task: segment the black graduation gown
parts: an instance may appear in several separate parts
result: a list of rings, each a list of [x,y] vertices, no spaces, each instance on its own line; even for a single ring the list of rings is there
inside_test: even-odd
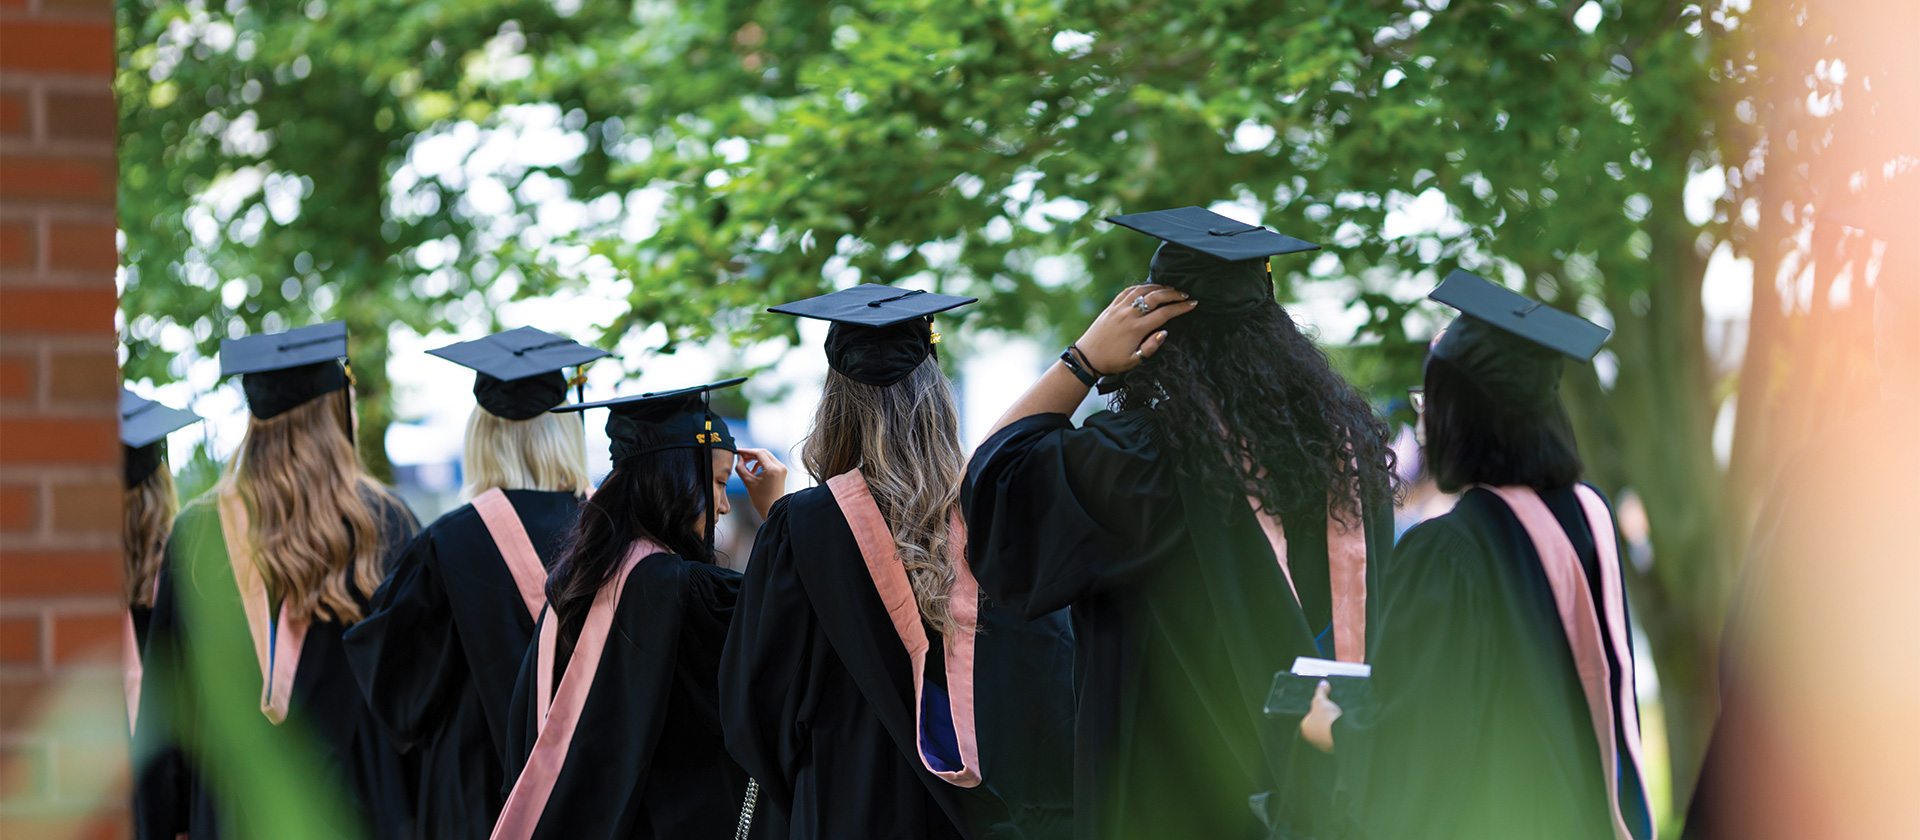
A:
[[[1417,525],[1405,534],[1384,577],[1384,611],[1376,630],[1370,630],[1376,715],[1345,715],[1334,726],[1335,749],[1356,815],[1367,836],[1384,840],[1613,840],[1602,764],[1586,699],[1550,585],[1529,535],[1507,505],[1490,491],[1471,488],[1449,513]],[[1581,560],[1602,628],[1607,620],[1594,541],[1572,487],[1540,493]],[[1622,810],[1637,837],[1650,836],[1649,815],[1623,741],[1619,741]],[[1609,646],[1610,689],[1617,698],[1624,671]],[[1620,710],[1615,708],[1615,731],[1626,737]]]
[[[1292,575],[1304,604],[1296,602],[1249,504],[1240,493],[1215,491],[1179,474],[1176,456],[1162,448],[1143,413],[1099,412],[1077,430],[1065,415],[1045,414],[1017,420],[991,437],[974,453],[961,497],[970,531],[969,556],[983,590],[1009,608],[1033,616],[1072,605],[1078,704],[1075,783],[1077,836],[1084,838],[1233,838],[1326,836],[1332,829],[1332,762],[1297,740],[1298,718],[1269,719],[1263,709],[1274,676],[1299,656],[1332,655],[1326,509],[1282,511]],[[1391,540],[1391,517],[1383,506],[1365,512],[1369,589]]]
[[[1873,796],[1874,782],[1842,776],[1865,773],[1911,785],[1885,769],[1911,766],[1913,705],[1897,701],[1912,696],[1913,663],[1920,662],[1920,617],[1911,604],[1920,556],[1914,537],[1913,477],[1920,472],[1920,445],[1912,436],[1920,400],[1879,402],[1809,441],[1782,470],[1762,507],[1729,609],[1721,645],[1719,714],[1687,813],[1684,840],[1751,840],[1882,830],[1892,822],[1912,826],[1911,797]],[[1786,685],[1809,686],[1805,692],[1782,690]]]
[[[333,804],[316,792],[331,788],[343,795],[338,817],[370,839],[401,840],[411,833],[413,781],[398,752],[374,720],[349,670],[342,640],[345,624],[315,619],[306,630],[284,723],[273,726],[259,710],[262,680],[212,495],[186,506],[173,527],[145,646],[139,722],[134,739],[133,823],[135,837],[169,840],[184,832],[199,840],[224,836],[264,836],[263,816],[285,817],[294,799],[319,812]],[[370,497],[387,535],[384,556],[391,558],[420,526],[402,503]],[[192,678],[196,658],[206,656],[233,665],[211,681]],[[261,798],[268,792],[288,799]]]
[[[421,774],[415,836],[421,838],[486,838],[502,806],[509,711],[520,661],[533,637],[535,624],[512,575],[479,514],[470,503],[444,514],[409,543],[373,600],[373,612],[346,633],[346,652],[371,710],[400,748],[414,753]],[[567,492],[516,490],[505,492],[543,564],[550,567],[578,511],[579,497]]]
[[[884,607],[845,516],[825,486],[792,493],[775,504],[756,539],[722,669],[722,709],[729,750],[762,785],[761,814],[778,816],[790,838],[905,840],[909,838],[1050,838],[1067,836],[1072,820],[1068,789],[1071,713],[1067,676],[1072,637],[1059,615],[1028,623],[987,602],[982,606],[976,639],[974,693],[983,784],[972,789],[955,786],[929,772],[917,756],[910,659]],[[929,682],[943,684],[939,636],[930,633]]]
[[[616,838],[733,838],[749,776],[726,754],[716,698],[718,665],[740,586],[739,572],[662,553],[639,561],[627,580],[590,691],[581,710],[575,733],[533,836],[572,840],[612,840]],[[528,647],[514,688],[507,756],[508,789],[524,767],[539,735],[536,704],[538,644]],[[557,660],[551,684],[557,691],[567,664]],[[549,609],[540,622],[554,620]]]

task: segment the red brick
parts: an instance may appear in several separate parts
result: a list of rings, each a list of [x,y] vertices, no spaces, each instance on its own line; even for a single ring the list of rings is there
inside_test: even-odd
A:
[[[109,157],[44,157],[11,156],[0,161],[0,198],[11,201],[36,200],[109,204],[114,201],[116,172],[114,161]]]
[[[31,400],[35,395],[35,372],[37,368],[37,361],[31,357],[19,356],[0,357],[0,399],[15,400]]]
[[[123,620],[120,613],[55,615],[52,634],[54,664],[67,664],[77,661],[120,661],[122,641],[124,637]]]
[[[11,137],[25,137],[31,134],[28,93],[21,91],[0,92],[0,136]]]
[[[35,226],[29,222],[9,222],[0,224],[0,266],[13,268],[34,266],[36,253],[35,240]]]
[[[35,617],[8,617],[0,620],[0,662],[11,665],[27,665],[38,664],[40,660],[40,620]]]
[[[117,480],[93,483],[56,484],[52,487],[50,508],[53,530],[61,532],[107,531],[117,533],[122,529],[123,488]]]
[[[11,73],[26,72],[101,75],[111,75],[115,65],[111,22],[106,20],[92,22],[13,18],[0,28],[0,67]]]
[[[0,598],[33,598],[84,595],[93,596],[104,595],[117,596],[121,594],[121,557],[117,551],[67,552],[43,551],[9,551],[0,575]]]
[[[118,303],[115,289],[103,283],[99,288],[63,288],[29,287],[0,288],[0,331],[16,331],[28,333],[78,333],[100,336],[113,335],[115,313]]]
[[[11,532],[33,531],[37,525],[38,501],[38,489],[31,485],[0,485],[0,531]]]
[[[110,223],[56,222],[51,225],[47,253],[53,268],[113,271],[119,266],[116,226]]]
[[[22,679],[11,675],[6,681],[0,681],[0,732],[16,732],[28,726],[38,711],[39,699],[47,685],[42,680],[35,678]]]
[[[47,375],[49,396],[57,400],[84,400],[117,401],[120,382],[117,357],[111,350],[95,353],[54,354],[51,359]]]
[[[0,0],[0,9],[12,9],[25,10],[29,4],[29,0]]]
[[[113,8],[112,0],[41,0],[40,7],[42,13],[54,12],[63,15],[93,15],[110,16]]]
[[[63,91],[46,93],[44,120],[48,137],[56,140],[67,139],[106,140],[115,137],[117,118],[117,108],[112,92],[104,89],[97,93]]]
[[[50,464],[107,466],[117,464],[120,458],[116,415],[102,418],[59,418],[9,417],[0,423],[0,462],[9,465]]]

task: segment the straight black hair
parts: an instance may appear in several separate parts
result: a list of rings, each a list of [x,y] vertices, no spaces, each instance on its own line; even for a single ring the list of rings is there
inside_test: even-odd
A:
[[[1424,462],[1442,492],[1455,493],[1475,485],[1526,486],[1543,491],[1571,486],[1582,478],[1583,470],[1567,409],[1557,396],[1546,407],[1530,410],[1518,409],[1490,398],[1481,387],[1446,359],[1429,356],[1425,372],[1425,431]]]
[[[567,662],[595,597],[617,570],[631,543],[646,537],[684,558],[699,562],[714,562],[709,540],[700,534],[699,525],[709,517],[711,457],[707,449],[673,448],[619,460],[599,487],[582,505],[559,559],[547,577],[546,593],[553,620],[560,621],[555,663],[557,669]],[[700,459],[709,459],[704,470]]]

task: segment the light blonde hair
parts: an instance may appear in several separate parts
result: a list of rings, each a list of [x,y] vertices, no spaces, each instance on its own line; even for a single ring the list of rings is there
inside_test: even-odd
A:
[[[218,491],[237,489],[247,506],[255,564],[270,590],[284,602],[288,617],[295,620],[317,618],[351,624],[364,617],[353,591],[371,597],[385,575],[385,518],[374,503],[401,504],[388,490],[365,472],[350,436],[353,428],[351,388],[345,388],[312,400],[267,420],[252,416],[238,456],[228,464]]]
[[[125,490],[123,500],[123,538],[124,594],[128,606],[151,607],[154,602],[153,588],[162,564],[172,523],[179,507],[173,479],[163,458],[158,468],[138,484]]]
[[[463,502],[491,489],[561,491],[582,495],[590,488],[583,425],[577,416],[565,417],[547,412],[527,420],[508,420],[476,406],[470,415],[466,428],[463,456],[464,481],[460,496]]]
[[[831,370],[802,455],[806,468],[818,482],[859,468],[894,538],[898,555],[906,570],[921,618],[944,636],[955,629],[948,598],[956,576],[949,529],[951,513],[956,509],[966,461],[959,440],[957,407],[951,385],[931,357],[902,380],[886,387],[867,386]]]

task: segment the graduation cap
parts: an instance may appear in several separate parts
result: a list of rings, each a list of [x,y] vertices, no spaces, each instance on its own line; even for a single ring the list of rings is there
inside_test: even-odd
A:
[[[720,449],[737,452],[737,445],[724,420],[712,411],[708,403],[708,393],[713,390],[736,386],[747,380],[744,376],[713,383],[670,391],[623,396],[600,401],[561,406],[551,410],[557,414],[603,407],[611,409],[607,424],[612,460],[618,462],[628,458],[674,448]]]
[[[123,387],[119,396],[120,437],[124,447],[125,487],[130,488],[137,486],[157,470],[163,460],[162,447],[168,434],[202,420],[199,416],[187,410],[177,409],[143,398]]]
[[[222,377],[235,374],[243,374],[242,385],[252,414],[259,419],[269,419],[318,397],[347,387],[350,379],[341,361],[347,354],[347,329],[343,322],[331,322],[275,333],[222,340],[219,356]]]
[[[1148,281],[1182,290],[1203,304],[1192,315],[1215,316],[1244,314],[1273,299],[1268,257],[1317,250],[1319,246],[1260,226],[1248,225],[1197,206],[1106,217],[1107,221],[1162,240],[1149,268]]]
[[[1454,270],[1428,297],[1462,312],[1431,350],[1432,355],[1452,363],[1494,398],[1519,408],[1532,410],[1543,407],[1556,399],[1563,359],[1569,357],[1581,362],[1590,362],[1610,335],[1609,329],[1551,307],[1466,271]]]
[[[863,284],[845,290],[769,308],[771,312],[824,320],[832,323],[825,345],[830,368],[852,380],[882,388],[898,382],[934,353],[939,336],[931,330],[932,315],[977,302],[977,298],[939,294],[875,284]]]
[[[479,405],[490,413],[508,420],[527,420],[541,415],[564,402],[569,380],[559,372],[566,367],[576,367],[612,354],[532,327],[524,327],[430,350],[430,354],[475,370],[476,376],[473,392]]]

